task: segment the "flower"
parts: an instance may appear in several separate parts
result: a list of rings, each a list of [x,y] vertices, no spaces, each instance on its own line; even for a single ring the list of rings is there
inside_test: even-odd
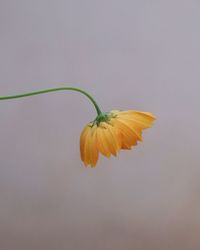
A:
[[[80,93],[85,96],[91,101],[95,108],[97,113],[97,117],[94,121],[89,123],[83,130],[81,134],[80,141],[80,146],[81,158],[85,165],[86,166],[91,165],[91,167],[95,167],[100,153],[109,158],[112,155],[116,156],[120,149],[131,149],[131,147],[137,145],[137,141],[142,141],[142,130],[151,127],[155,118],[151,113],[147,112],[143,112],[131,110],[125,111],[114,110],[108,113],[103,113],[94,98],[87,92],[79,88],[67,86],[65,87],[60,87],[18,94],[14,95],[4,96],[0,96],[0,100],[4,100],[20,98],[52,92],[59,91],[74,91]]]
[[[81,159],[87,167],[89,164],[91,167],[95,167],[100,153],[109,158],[112,155],[116,156],[121,149],[129,150],[133,146],[137,145],[137,141],[142,141],[142,130],[151,127],[155,118],[151,113],[147,112],[143,112],[132,110],[124,111],[114,110],[108,113],[103,113],[99,114],[95,120],[86,125],[81,134],[80,139],[80,149]]]

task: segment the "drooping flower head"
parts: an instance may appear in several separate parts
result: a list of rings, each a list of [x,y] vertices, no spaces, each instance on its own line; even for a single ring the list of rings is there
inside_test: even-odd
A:
[[[83,130],[81,134],[80,141],[80,146],[81,158],[85,165],[86,166],[90,165],[91,167],[95,167],[100,153],[109,158],[112,155],[116,156],[121,149],[131,149],[131,147],[137,145],[137,142],[142,140],[142,130],[151,127],[155,118],[151,113],[147,112],[143,112],[132,110],[124,111],[114,110],[108,113],[103,113],[93,97],[85,91],[79,88],[73,87],[60,87],[56,88],[42,90],[14,95],[8,96],[0,96],[0,100],[4,100],[20,98],[25,97],[57,91],[73,91],[78,92],[84,95],[91,101],[95,108],[97,112],[97,116],[95,120],[87,125]]]
[[[155,118],[151,113],[147,112],[143,112],[132,110],[124,111],[114,110],[108,113],[100,113],[94,121],[89,123],[83,130],[80,137],[80,148],[81,158],[85,165],[86,166],[90,165],[91,167],[95,167],[100,153],[109,158],[112,155],[116,156],[121,149],[129,150],[130,149],[137,144],[138,141],[142,141],[142,130],[151,127]]]

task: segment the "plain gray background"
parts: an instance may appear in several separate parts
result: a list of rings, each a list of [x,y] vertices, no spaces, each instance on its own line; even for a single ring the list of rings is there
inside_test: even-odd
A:
[[[101,156],[96,169],[85,168],[79,158],[79,135],[84,125],[95,118],[95,110],[86,98],[76,93],[54,93],[23,99],[0,102],[0,250],[174,250],[200,250],[200,166],[199,161],[200,93],[200,2],[196,0],[171,0],[167,1],[145,0],[100,0],[73,1],[65,0],[0,0],[0,96],[52,87],[70,85],[83,88],[91,93],[97,100],[105,111],[116,109],[135,109],[152,112],[158,117],[155,126],[144,132],[144,142],[139,144],[134,150],[121,152],[118,158],[105,159]]]

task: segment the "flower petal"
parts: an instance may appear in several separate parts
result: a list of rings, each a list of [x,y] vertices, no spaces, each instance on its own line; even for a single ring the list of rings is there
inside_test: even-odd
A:
[[[91,128],[87,136],[85,146],[85,157],[84,161],[86,167],[87,166],[91,164]]]
[[[148,128],[152,126],[155,119],[155,118],[152,114],[148,112],[132,111],[124,111],[117,114],[119,115],[117,116],[132,120],[133,121],[138,124],[141,128],[146,129],[144,128]]]
[[[97,143],[96,132],[97,126],[95,126],[97,125],[93,126],[91,130],[91,134],[89,146],[90,150],[90,164],[92,167],[96,167],[95,166],[97,162],[98,158],[99,151],[98,153]]]
[[[96,135],[98,148],[99,150],[104,156],[109,157],[110,157],[111,153],[109,148],[106,142],[105,135],[103,130],[106,128],[101,125],[103,124],[100,124],[97,128]]]
[[[84,163],[85,161],[85,153],[86,149],[85,147],[88,135],[91,129],[91,128],[88,124],[83,130],[80,137],[80,149],[81,159]]]
[[[130,127],[125,124],[119,120],[115,118],[114,118],[110,121],[113,125],[113,126],[117,128],[120,132],[122,136],[122,144],[123,148],[126,147],[126,148],[130,148],[132,146],[137,144],[138,137],[135,134]]]
[[[139,141],[142,141],[142,131],[137,125],[137,124],[130,120],[121,118],[115,118],[117,119],[121,122],[123,123],[131,129],[134,133]]]
[[[119,151],[120,148],[117,136],[115,133],[115,128],[111,125],[107,123],[103,122],[102,125],[102,126],[106,128],[103,130],[105,141],[105,145],[106,143],[111,153],[115,156],[116,156],[118,151]]]

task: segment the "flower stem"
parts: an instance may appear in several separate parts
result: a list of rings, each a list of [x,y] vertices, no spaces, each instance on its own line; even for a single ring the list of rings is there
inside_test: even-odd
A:
[[[25,97],[36,95],[42,94],[50,92],[61,91],[69,90],[71,91],[75,91],[81,93],[89,98],[89,99],[93,104],[94,105],[98,115],[100,115],[102,113],[99,107],[93,97],[89,94],[81,89],[72,87],[62,87],[58,88],[54,88],[42,90],[33,92],[29,92],[15,95],[7,96],[0,96],[0,100],[4,100],[20,98]]]

